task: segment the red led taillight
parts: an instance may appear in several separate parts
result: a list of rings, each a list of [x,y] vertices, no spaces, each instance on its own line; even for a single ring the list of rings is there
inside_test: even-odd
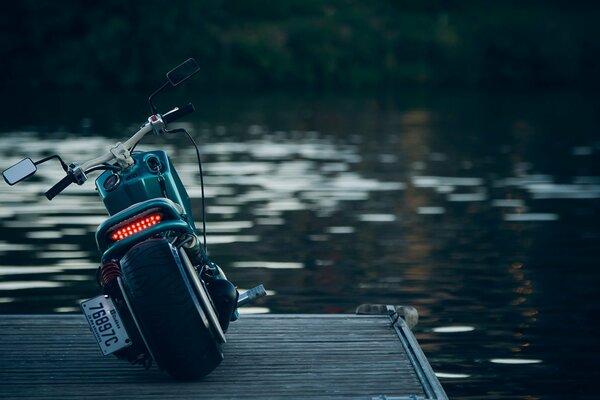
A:
[[[144,216],[127,221],[123,225],[119,226],[110,234],[110,238],[114,241],[118,241],[128,237],[136,234],[150,227],[159,223],[162,219],[162,213],[152,213],[154,214],[144,215]]]

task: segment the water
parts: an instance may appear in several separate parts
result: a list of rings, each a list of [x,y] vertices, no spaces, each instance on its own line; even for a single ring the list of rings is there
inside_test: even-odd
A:
[[[585,384],[596,377],[600,278],[598,267],[600,228],[600,145],[598,104],[595,99],[568,93],[505,95],[459,94],[404,94],[383,98],[264,96],[204,96],[192,93],[176,98],[192,98],[199,111],[184,124],[202,146],[208,207],[208,245],[211,258],[221,265],[242,290],[263,282],[272,295],[245,312],[300,313],[352,312],[360,303],[413,304],[421,315],[415,334],[450,397],[486,399],[595,398],[595,390]],[[98,261],[92,232],[106,216],[91,183],[71,188],[50,203],[39,195],[63,174],[57,163],[48,162],[31,180],[13,187],[0,184],[0,313],[78,312],[78,302],[99,293],[94,280]],[[59,150],[66,160],[88,160],[128,133],[145,112],[142,95],[90,97],[48,96],[35,99],[25,114],[15,101],[0,126],[1,169],[26,156],[36,159]],[[162,147],[170,153],[192,198],[196,220],[200,221],[200,189],[194,151],[183,136],[146,140],[145,148]]]

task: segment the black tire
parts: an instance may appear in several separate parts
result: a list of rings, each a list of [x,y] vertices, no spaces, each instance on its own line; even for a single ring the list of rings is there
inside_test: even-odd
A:
[[[138,244],[128,251],[121,261],[123,285],[148,346],[158,365],[176,380],[192,380],[207,375],[219,365],[223,358],[222,347],[214,337],[202,314],[201,307],[181,266],[181,261],[175,248],[165,239],[150,239]]]

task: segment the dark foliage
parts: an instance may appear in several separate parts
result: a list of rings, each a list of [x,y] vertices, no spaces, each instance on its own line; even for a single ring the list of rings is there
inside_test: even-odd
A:
[[[348,90],[368,88],[392,88],[399,85],[418,85],[472,87],[509,87],[588,86],[600,83],[597,72],[600,61],[600,25],[596,23],[598,7],[592,1],[571,5],[564,1],[498,1],[494,2],[437,0],[410,1],[306,0],[269,1],[265,0],[188,0],[176,2],[160,0],[134,0],[74,1],[23,0],[6,6],[0,17],[0,50],[3,87],[91,89],[145,89],[156,86],[157,77],[187,57],[194,56],[203,67],[203,74],[193,84],[221,88],[296,88],[314,90]]]

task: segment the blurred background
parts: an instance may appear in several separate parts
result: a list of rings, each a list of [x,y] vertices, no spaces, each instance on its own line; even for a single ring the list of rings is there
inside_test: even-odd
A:
[[[136,130],[148,115],[147,96],[163,82],[165,72],[192,56],[203,70],[184,85],[159,96],[156,102],[161,113],[191,100],[198,111],[182,123],[201,145],[207,193],[208,253],[242,290],[263,282],[271,294],[246,313],[350,313],[361,303],[409,304],[417,307],[421,318],[414,332],[451,399],[528,399],[595,398],[595,389],[585,384],[595,379],[599,336],[600,143],[599,124],[600,9],[594,2],[540,1],[265,1],[105,1],[23,1],[7,4],[0,16],[0,86],[3,117],[0,121],[0,170],[27,156],[36,159],[59,152],[68,162],[88,160]],[[50,203],[41,194],[64,175],[58,164],[45,163],[34,177],[16,187],[0,184],[0,313],[77,313],[79,301],[98,295],[94,275],[99,262],[92,233],[107,214],[90,183],[70,188]],[[199,227],[201,222],[200,187],[195,156],[185,137],[149,138],[140,149],[162,148],[168,151],[188,189]]]
[[[541,1],[507,1],[485,2],[473,0],[380,1],[372,2],[343,0],[231,1],[212,0],[171,2],[167,1],[61,1],[14,1],[1,16],[3,29],[0,46],[4,87],[24,89],[123,90],[154,88],[157,79],[177,61],[193,55],[203,63],[204,73],[192,83],[196,88],[282,90],[296,89],[318,91],[326,90],[389,89],[393,86],[472,88],[511,88],[530,89],[571,86],[587,88],[600,83],[597,71],[600,49],[597,7],[593,2]]]

